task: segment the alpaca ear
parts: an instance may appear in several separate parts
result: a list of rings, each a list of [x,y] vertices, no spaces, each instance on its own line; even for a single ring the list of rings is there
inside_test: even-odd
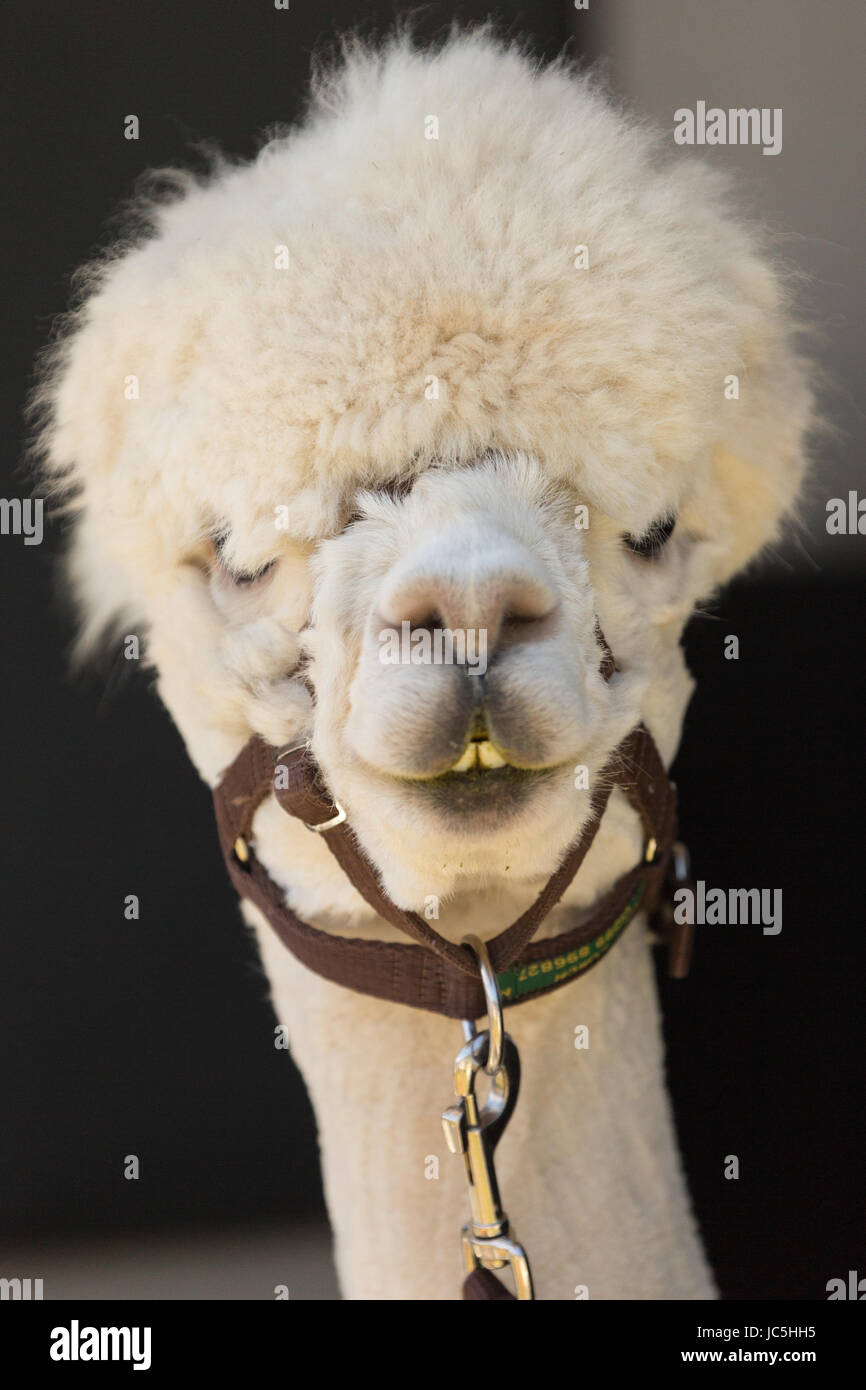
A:
[[[781,535],[786,524],[794,520],[808,459],[808,442],[815,415],[815,397],[811,379],[813,366],[798,354],[792,340],[793,334],[770,269],[762,267],[764,285],[772,287],[774,303],[766,306],[759,330],[753,328],[761,306],[753,306],[751,342],[741,352],[740,371],[719,385],[721,436],[710,460],[710,495],[701,530],[724,543],[724,572],[718,576],[720,582],[730,577]]]
[[[779,539],[786,522],[792,519],[805,469],[805,459],[800,441],[782,441],[758,459],[734,453],[727,445],[719,445],[714,452],[711,464],[714,490],[726,501],[731,520],[731,541],[725,548],[726,571],[718,577],[726,580],[745,566],[766,546]]]
[[[73,652],[74,663],[79,664],[90,658],[111,639],[126,634],[135,634],[142,642],[147,628],[143,599],[134,582],[134,575],[129,566],[104,539],[104,519],[98,511],[78,501],[79,515],[65,557],[65,581],[77,613],[78,627]]]
[[[91,296],[67,321],[65,335],[45,365],[30,409],[39,421],[35,450],[42,485],[75,521],[67,556],[66,576],[80,615],[79,655],[87,655],[102,637],[122,623],[134,623],[136,632],[143,631],[147,575],[162,567],[172,516],[152,461],[156,452],[168,449],[167,436],[154,442],[155,425],[160,423],[145,401],[146,367],[154,355],[147,351],[148,310],[132,311],[128,287],[120,276],[118,292],[105,294],[121,261],[90,277]],[[191,527],[196,523],[192,507],[185,508]]]
[[[66,319],[64,335],[47,360],[32,408],[42,418],[38,446],[44,472],[58,489],[69,490],[79,501],[99,479],[105,481],[110,475],[125,435],[129,408],[140,396],[140,384],[133,374],[123,375],[121,344],[116,315],[106,315],[95,276],[91,280],[93,291],[79,310]]]

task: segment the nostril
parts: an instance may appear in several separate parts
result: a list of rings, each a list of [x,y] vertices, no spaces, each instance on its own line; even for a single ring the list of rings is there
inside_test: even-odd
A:
[[[551,616],[558,606],[557,596],[551,585],[543,578],[527,569],[509,576],[507,581],[501,585],[499,596],[503,626],[517,627],[542,622]]]
[[[510,609],[505,612],[502,620],[503,626],[507,626],[511,625],[516,626],[530,624],[541,620],[544,615],[540,615],[533,613],[518,611]]]
[[[407,618],[413,631],[426,630],[431,632],[444,629],[445,625],[443,621],[442,616],[437,610],[430,610],[416,617],[414,616]]]
[[[545,604],[532,609],[509,607],[504,613],[499,631],[499,644],[520,643],[549,634],[556,621],[558,606]]]
[[[404,623],[408,623],[412,629],[434,629],[442,624],[441,588],[425,577],[413,577],[409,581],[403,580],[386,584],[379,596],[378,611],[386,624],[399,628]]]
[[[407,608],[401,608],[396,612],[391,612],[386,615],[378,614],[377,625],[383,628],[392,628],[399,629],[406,623],[411,632],[420,631],[428,631],[432,632],[445,626],[441,615],[438,610],[428,609],[413,611]]]
[[[534,558],[500,537],[476,550],[471,547],[446,548],[443,556],[407,557],[386,576],[377,601],[377,611],[387,625],[399,630],[404,623],[416,631],[483,631],[490,651],[497,643],[501,634],[515,642],[531,640],[547,632],[547,620],[557,611],[557,593]]]

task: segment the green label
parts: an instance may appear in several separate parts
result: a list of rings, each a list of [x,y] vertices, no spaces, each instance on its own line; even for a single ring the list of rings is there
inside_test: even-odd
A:
[[[593,940],[565,954],[512,967],[496,976],[501,996],[505,1001],[552,987],[580,973],[606,953],[631,920],[638,908],[643,892],[644,885],[640,883],[625,906],[611,924]]]

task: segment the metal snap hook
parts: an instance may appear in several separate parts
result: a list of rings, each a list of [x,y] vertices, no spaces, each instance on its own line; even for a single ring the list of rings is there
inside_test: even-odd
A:
[[[520,1087],[520,1065],[517,1049],[510,1035],[499,1036],[499,1059],[494,1058],[491,1031],[475,1032],[474,1023],[463,1022],[469,1034],[455,1061],[454,1084],[459,1103],[446,1109],[441,1117],[448,1149],[463,1156],[473,1219],[461,1232],[464,1267],[468,1276],[480,1267],[493,1272],[508,1267],[513,1271],[517,1300],[531,1300],[534,1296],[529,1262],[524,1249],[512,1236],[509,1220],[501,1204],[493,1153],[513,1113]],[[501,1004],[487,953],[482,944],[469,937],[469,947],[475,951],[487,975],[485,985],[491,1025],[496,1018],[501,1026]],[[491,1059],[497,1062],[485,1100],[475,1091],[480,1076],[490,1068]]]

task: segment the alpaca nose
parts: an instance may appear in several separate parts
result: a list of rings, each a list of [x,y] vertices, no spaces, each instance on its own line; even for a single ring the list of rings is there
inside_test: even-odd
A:
[[[414,629],[484,632],[487,651],[517,642],[527,643],[549,634],[558,599],[540,561],[512,538],[496,536],[495,541],[478,546],[467,536],[444,549],[432,547],[417,555],[404,558],[386,577],[378,597],[377,612],[384,625],[399,629],[404,622]]]

